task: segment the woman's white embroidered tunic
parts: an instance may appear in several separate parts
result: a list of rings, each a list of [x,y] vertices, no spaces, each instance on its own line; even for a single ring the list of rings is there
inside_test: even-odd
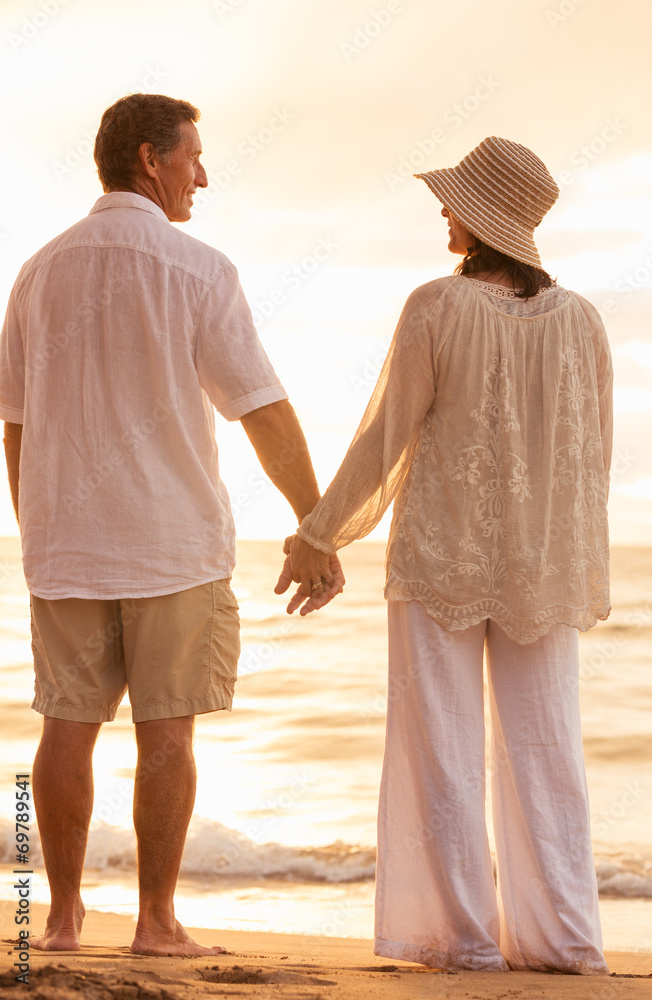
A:
[[[581,296],[555,286],[526,301],[501,288],[461,276],[438,279],[416,289],[406,302],[377,385],[341,468],[320,502],[300,526],[299,535],[322,551],[332,552],[371,532],[392,500],[396,499],[387,553],[386,598],[419,602],[444,627],[457,631],[490,617],[518,642],[531,643],[557,622],[586,630],[609,613],[607,498],[611,450],[612,374],[608,340],[596,309]]]

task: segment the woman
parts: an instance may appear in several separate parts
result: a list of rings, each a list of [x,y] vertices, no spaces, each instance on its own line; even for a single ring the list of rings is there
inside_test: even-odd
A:
[[[389,709],[379,811],[375,953],[449,969],[533,969],[579,973],[607,972],[602,950],[579,714],[577,630],[586,630],[609,613],[607,503],[611,442],[611,364],[605,332],[595,309],[583,298],[556,285],[542,267],[532,233],[560,192],[545,166],[527,147],[491,136],[453,168],[419,174],[442,203],[449,226],[449,250],[464,257],[453,276],[429,282],[409,295],[379,380],[355,438],[331,486],[288,545],[293,579],[305,579],[307,568],[373,529],[392,500],[396,499],[387,553],[386,597],[389,601]],[[492,727],[490,767],[497,867],[495,886],[485,823],[485,747],[483,701],[483,655],[486,659]],[[325,602],[336,590],[313,575],[311,608]]]

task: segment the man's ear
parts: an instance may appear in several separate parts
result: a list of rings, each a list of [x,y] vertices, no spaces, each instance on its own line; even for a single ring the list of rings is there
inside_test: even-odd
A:
[[[157,169],[156,156],[153,145],[150,143],[144,142],[139,146],[138,153],[139,162],[144,173],[149,177],[155,177],[157,173]]]

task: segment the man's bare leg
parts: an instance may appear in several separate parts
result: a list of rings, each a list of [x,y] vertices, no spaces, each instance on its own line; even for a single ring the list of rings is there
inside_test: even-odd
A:
[[[38,949],[76,951],[80,946],[80,932],[85,911],[81,900],[80,887],[93,802],[92,754],[101,723],[82,723],[45,717],[42,735],[33,768],[33,792],[42,849],[51,895],[51,905],[44,935],[30,938],[30,946]]]
[[[196,772],[192,748],[194,715],[179,718],[137,723],[138,762],[134,799],[134,822],[138,844],[138,871],[140,902],[138,923],[131,951],[139,954],[195,956],[218,954],[226,950],[221,947],[205,947],[194,942],[175,918],[173,901],[185,840],[195,800]]]

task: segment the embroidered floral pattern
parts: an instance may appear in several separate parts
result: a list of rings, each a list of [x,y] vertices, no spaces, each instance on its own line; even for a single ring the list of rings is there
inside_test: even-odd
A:
[[[463,488],[477,487],[474,524],[461,544],[470,546],[469,540],[477,524],[485,537],[495,540],[506,538],[505,520],[506,496],[510,495],[521,502],[531,497],[526,463],[515,453],[504,448],[505,432],[520,430],[515,410],[510,401],[513,391],[507,368],[507,360],[494,357],[484,379],[484,393],[480,406],[471,412],[471,417],[484,428],[483,440],[478,444],[465,448],[455,466],[448,461],[445,466],[446,474],[453,480],[461,481]]]

